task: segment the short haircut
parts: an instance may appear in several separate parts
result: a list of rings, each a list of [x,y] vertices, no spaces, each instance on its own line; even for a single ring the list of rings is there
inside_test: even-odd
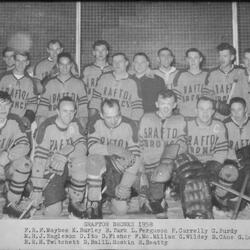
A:
[[[133,57],[133,62],[137,56],[143,56],[148,62],[149,64],[150,62],[150,60],[147,54],[143,52],[140,52],[136,53]]]
[[[27,60],[30,60],[30,53],[27,51],[15,51],[14,58],[15,60],[17,55],[21,55],[27,58]]]
[[[225,50],[229,50],[231,55],[235,55],[234,56],[236,55],[236,50],[233,46],[228,43],[222,43],[217,46],[217,51],[219,52]]]
[[[167,98],[175,97],[174,98],[175,102],[177,102],[177,97],[174,91],[169,89],[163,89],[165,90],[160,90],[162,91],[158,92],[158,98],[160,97],[164,99]]]
[[[115,106],[117,106],[120,113],[120,105],[118,100],[114,99],[109,99],[105,98],[102,102],[101,105],[101,113],[103,113],[104,104],[105,105],[106,105],[111,108]]]
[[[7,93],[9,92],[4,91],[0,91],[0,103],[4,102],[7,103],[12,103],[12,101],[11,96]]]
[[[105,40],[98,40],[94,42],[92,46],[92,48],[94,51],[96,47],[99,46],[104,45],[108,51],[110,51],[110,47],[109,43]]]
[[[14,49],[10,47],[6,47],[2,52],[2,56],[4,57],[6,52],[15,52],[15,50]]]
[[[124,57],[125,60],[129,62],[129,60],[126,55],[126,54],[122,52],[119,52],[112,55],[112,61],[113,59],[113,58],[117,56],[121,56]]]
[[[211,102],[213,110],[214,108],[215,110],[215,100],[214,100],[211,98],[207,96],[200,96],[197,100],[196,107],[198,107],[198,104],[202,101],[207,101]]]
[[[55,44],[58,43],[61,49],[62,47],[63,49],[63,46],[60,40],[56,39],[54,39],[50,40],[47,44],[47,46],[48,50],[51,44]]]
[[[62,97],[59,101],[57,105],[57,108],[59,111],[61,103],[65,101],[72,102],[74,106],[75,110],[76,108],[76,104],[74,100],[69,96],[66,96]]]
[[[69,59],[71,63],[73,60],[71,54],[67,52],[60,52],[62,53],[58,54],[57,61],[58,64],[60,60],[60,59],[64,57]]]
[[[167,47],[164,47],[162,48],[157,51],[157,55],[159,56],[162,51],[167,51],[172,55],[170,56],[174,57],[174,55],[172,51],[172,50]]]
[[[204,56],[201,51],[196,48],[190,48],[185,52],[185,56],[188,57],[188,55],[190,52],[194,52],[198,53],[200,57],[204,59]]]
[[[243,55],[246,53],[250,53],[250,48],[246,48],[245,50],[244,48]]]
[[[244,108],[246,108],[247,104],[246,106],[246,102],[244,98],[239,97],[235,97],[231,99],[229,105],[231,107],[233,103],[241,103]]]

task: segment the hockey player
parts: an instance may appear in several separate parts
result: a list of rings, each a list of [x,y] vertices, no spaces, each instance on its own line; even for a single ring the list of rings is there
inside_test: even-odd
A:
[[[96,40],[92,46],[92,52],[95,59],[95,61],[91,64],[86,66],[83,71],[83,80],[86,85],[88,99],[88,103],[90,101],[92,97],[93,91],[97,85],[97,82],[101,75],[104,73],[112,71],[112,69],[111,65],[109,65],[108,61],[108,57],[110,49],[110,46],[107,41],[103,40]]]
[[[194,118],[187,121],[188,150],[190,154],[192,154],[197,157],[199,161],[204,162],[214,160],[220,163],[223,163],[227,157],[228,151],[228,140],[226,128],[222,122],[218,120],[213,118],[214,112],[215,112],[213,100],[205,96],[201,96],[197,102],[196,112],[197,116]]]
[[[244,55],[243,59],[244,65],[243,65],[245,68],[245,72],[247,76],[248,84],[248,99],[250,99],[250,48],[248,48],[244,50],[243,55]]]
[[[125,54],[121,53],[117,53],[112,56],[112,64],[114,71],[110,73],[103,74],[98,81],[97,86],[94,90],[92,98],[90,102],[89,106],[92,115],[100,111],[100,105],[103,98],[115,99],[119,101],[120,106],[122,115],[127,117],[135,121],[139,121],[143,113],[142,100],[138,91],[137,83],[131,78],[127,72],[127,69],[129,62]]]
[[[50,40],[47,45],[47,51],[50,57],[43,59],[35,65],[34,70],[34,74],[33,72],[34,77],[38,79],[44,83],[46,82],[48,78],[56,76],[58,74],[57,61],[57,56],[61,53],[63,52],[63,46],[61,42],[59,40],[55,39],[56,40]],[[72,65],[71,72],[74,76],[78,77],[79,75],[78,71],[77,66],[74,62]]]
[[[202,91],[204,95],[207,92],[211,92],[216,98],[216,117],[220,119],[225,119],[230,113],[229,103],[232,97],[241,97],[245,99],[247,103],[247,107],[249,108],[249,102],[248,94],[246,90],[248,90],[247,78],[243,68],[233,64],[236,54],[236,49],[228,43],[221,43],[217,48],[219,55],[220,65],[214,69],[211,70],[208,74],[203,91]]]
[[[175,57],[173,53],[169,48],[166,47],[160,48],[157,53],[157,60],[159,63],[159,68],[153,70],[153,73],[161,77],[165,81],[165,85],[168,89],[172,89],[173,87],[173,81],[178,71],[173,65],[174,63]]]
[[[228,158],[236,160],[236,158],[235,151],[250,144],[250,121],[247,112],[246,102],[243,98],[239,97],[235,97],[230,100],[229,106],[230,104],[231,113],[230,117],[224,120],[224,123],[227,129],[228,133],[229,147],[229,151]]]
[[[4,71],[4,72],[7,71],[13,70],[15,66],[15,62],[14,57],[15,52],[14,49],[10,48],[11,47],[7,47],[3,50],[2,54],[3,60],[6,66],[6,67]]]
[[[58,55],[58,67],[59,71],[58,75],[48,80],[45,86],[45,90],[41,97],[37,112],[37,120],[38,126],[47,118],[56,114],[57,105],[59,100],[64,96],[69,96],[73,98],[77,105],[77,117],[80,121],[83,127],[86,126],[88,114],[87,109],[87,97],[84,85],[82,81],[71,74],[72,63],[72,59],[70,53],[63,52]]]
[[[90,205],[89,217],[93,219],[102,218],[101,199],[102,199],[101,190],[103,174],[105,173],[105,181],[107,188],[106,193],[111,200],[113,207],[112,211],[116,214],[122,213],[120,205],[126,205],[126,201],[130,198],[131,192],[131,187],[136,179],[136,175],[139,167],[138,163],[138,159],[140,155],[138,140],[138,131],[134,121],[121,115],[121,112],[118,100],[112,99],[105,99],[101,105],[101,113],[96,115],[90,122],[88,132],[88,150],[89,154],[88,158],[88,198]]]
[[[3,212],[11,217],[19,217],[22,213],[24,208],[21,204],[21,198],[31,170],[31,163],[26,157],[30,149],[29,141],[25,132],[24,126],[20,118],[16,115],[10,113],[12,102],[10,95],[6,92],[0,90],[0,142],[1,140],[0,147],[0,169],[2,182],[3,181],[9,180],[9,187],[7,193],[7,201],[4,207]]]
[[[142,209],[147,213],[162,214],[166,208],[166,204],[164,207],[164,188],[166,183],[171,177],[172,170],[171,161],[169,163],[169,159],[165,159],[164,150],[169,145],[178,145],[176,155],[184,153],[187,149],[186,138],[186,122],[183,116],[172,114],[177,105],[177,98],[175,94],[172,90],[167,89],[158,93],[158,97],[156,103],[157,110],[156,112],[144,114],[140,122],[139,135],[142,147],[142,152],[141,159],[143,167],[142,174],[145,172],[149,184],[148,187],[148,192],[140,193],[142,200],[146,194],[146,199],[141,203]],[[152,177],[165,163],[166,171],[169,171],[168,175],[168,179],[163,182],[159,183],[151,181]]]
[[[86,140],[83,129],[77,118],[74,118],[76,111],[76,105],[74,101],[71,97],[66,96],[59,100],[57,111],[57,115],[51,117],[45,120],[38,128],[36,136],[36,144],[31,179],[33,186],[33,190],[31,194],[31,198],[34,202],[34,206],[39,206],[42,202],[44,196],[45,216],[59,216],[62,210],[62,202],[65,198],[65,185],[68,175],[70,176],[69,195],[70,199],[68,209],[75,217],[84,218],[84,207],[81,202],[84,196],[87,176],[86,171]],[[70,146],[73,146],[73,150],[70,152],[64,149]]]
[[[184,116],[190,117],[194,117],[195,113],[194,111],[196,106],[197,100],[201,94],[201,90],[203,85],[204,85],[207,74],[208,73],[200,68],[204,58],[202,54],[197,48],[191,48],[186,51],[186,60],[189,66],[188,70],[179,71],[175,78],[173,82],[173,89],[177,95],[179,112]]]
[[[148,57],[145,53],[136,53],[133,58],[133,66],[135,73],[132,77],[138,84],[138,88],[139,88],[141,93],[144,112],[145,113],[152,112],[156,111],[155,102],[155,101],[157,97],[157,93],[165,88],[164,80],[158,76],[153,74],[152,70],[150,68],[150,61]]]
[[[27,129],[30,129],[30,124],[34,121],[37,108],[37,99],[38,101],[37,94],[38,94],[37,85],[33,81],[31,77],[27,74],[25,70],[29,63],[29,53],[25,52],[21,53],[22,52],[18,52],[14,55],[15,63],[15,68],[3,75],[0,81],[0,89],[8,92],[12,98],[13,104],[11,110],[12,113],[19,115],[22,119]]]

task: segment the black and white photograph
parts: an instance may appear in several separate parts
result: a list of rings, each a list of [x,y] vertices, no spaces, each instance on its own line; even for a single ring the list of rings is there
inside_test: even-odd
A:
[[[0,249],[215,249],[250,249],[250,230],[248,224],[250,217],[250,29],[250,3],[242,1],[215,2],[199,1],[73,1],[18,2],[3,1],[0,5],[0,216]]]

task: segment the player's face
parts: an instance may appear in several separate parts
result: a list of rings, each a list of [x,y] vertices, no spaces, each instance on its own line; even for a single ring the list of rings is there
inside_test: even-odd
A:
[[[116,55],[118,56],[113,57],[112,65],[115,72],[115,73],[120,74],[125,73],[128,65],[128,61],[121,55]]]
[[[107,127],[111,128],[115,128],[116,127],[120,124],[121,120],[121,116],[120,111],[118,106],[116,105],[112,107],[107,106],[109,105],[104,105],[103,107],[103,111],[101,115],[104,120],[105,123]]]
[[[246,108],[240,103],[239,103],[236,102],[231,105],[231,115],[234,119],[235,120],[238,122],[242,121],[246,116]]]
[[[201,60],[202,62],[202,57],[200,56],[198,52],[192,51],[190,52],[189,52],[187,57],[186,58],[188,64],[190,68],[199,68],[200,66]]]
[[[145,57],[143,56],[138,55],[138,56],[135,57],[133,63],[134,68],[136,73],[141,74],[146,73],[146,71],[147,71],[149,67],[149,63]]]
[[[59,73],[62,75],[67,75],[69,74],[71,70],[72,64],[69,58],[65,57],[61,57],[58,63]]]
[[[50,44],[48,49],[47,47],[47,52],[49,53],[49,57],[53,60],[56,60],[59,53],[60,54],[63,50],[63,48],[61,48],[59,43],[54,43],[56,44]]]
[[[211,101],[205,100],[200,100],[197,107],[197,115],[198,119],[201,123],[208,124],[211,122],[212,117],[214,113],[213,105]]]
[[[171,116],[174,108],[176,108],[177,103],[175,102],[175,98],[173,96],[168,98],[163,98],[160,96],[157,101],[156,103],[156,107],[159,109],[159,113],[160,113],[162,118],[166,118]]]
[[[17,54],[15,60],[15,67],[16,71],[20,73],[24,73],[24,72],[26,68],[29,64],[29,61],[27,57],[23,55]]]
[[[170,67],[172,62],[173,62],[173,58],[174,59],[171,54],[168,50],[164,50],[162,51],[161,51],[158,57],[159,63],[160,61],[160,66],[162,66],[166,68]]]
[[[68,126],[70,124],[74,117],[75,113],[75,109],[74,104],[70,101],[63,101],[60,105],[60,106],[58,111],[57,109],[58,117],[60,121],[63,125]]]
[[[8,51],[6,52],[5,53],[5,54],[3,58],[4,62],[6,63],[7,67],[12,67],[15,63],[14,55],[14,51]]]
[[[219,51],[219,58],[220,66],[222,67],[226,67],[231,65],[233,60],[234,60],[234,55],[231,55],[230,51],[228,50],[222,50],[224,51]]]
[[[97,60],[101,61],[106,60],[108,55],[108,51],[105,45],[98,45],[100,46],[96,46],[95,49],[94,51],[93,49],[93,54],[96,59]]]
[[[244,59],[243,59],[245,67],[248,69],[250,69],[250,53],[245,53],[244,55]]]
[[[11,103],[1,102],[1,99],[0,101],[0,123],[3,123],[6,119],[6,118],[10,111],[11,105]]]

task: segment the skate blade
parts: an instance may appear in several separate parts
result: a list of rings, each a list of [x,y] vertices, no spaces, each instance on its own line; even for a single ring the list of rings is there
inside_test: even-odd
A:
[[[72,220],[81,220],[85,218],[80,218],[75,216],[75,215],[72,214],[74,213],[69,213],[68,218]]]

